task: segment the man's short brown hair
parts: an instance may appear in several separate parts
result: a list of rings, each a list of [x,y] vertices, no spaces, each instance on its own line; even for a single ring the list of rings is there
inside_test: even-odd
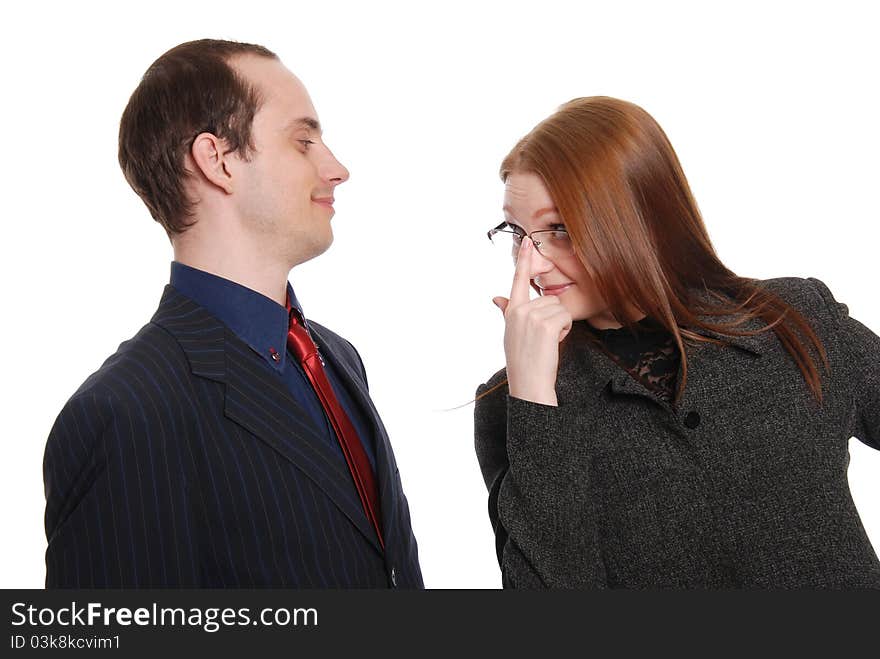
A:
[[[183,232],[192,224],[193,202],[185,193],[185,155],[199,133],[208,132],[224,140],[231,151],[247,159],[253,148],[251,137],[252,122],[262,100],[259,91],[234,70],[228,61],[235,55],[248,54],[277,59],[274,53],[259,45],[221,40],[203,39],[178,45],[160,56],[146,71],[124,110],[120,123],[118,159],[126,179],[147,206],[153,218],[163,226],[170,237]]]

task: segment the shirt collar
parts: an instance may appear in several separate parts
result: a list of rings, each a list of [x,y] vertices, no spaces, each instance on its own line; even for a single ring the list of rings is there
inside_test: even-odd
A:
[[[222,322],[275,369],[281,372],[287,361],[287,335],[289,324],[288,314],[285,307],[258,292],[222,277],[173,261],[171,265],[170,285],[204,308]],[[302,313],[302,308],[289,282],[287,282],[287,293],[293,306]]]

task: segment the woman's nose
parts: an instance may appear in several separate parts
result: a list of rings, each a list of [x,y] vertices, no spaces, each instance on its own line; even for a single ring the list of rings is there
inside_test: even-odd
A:
[[[533,250],[533,254],[531,262],[530,277],[533,279],[538,276],[549,272],[556,266],[551,260],[545,257],[537,248]]]

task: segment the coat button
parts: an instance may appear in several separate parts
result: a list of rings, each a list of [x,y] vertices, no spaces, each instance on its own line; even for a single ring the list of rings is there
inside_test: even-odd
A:
[[[685,416],[684,421],[685,426],[690,429],[694,429],[698,427],[700,423],[701,419],[699,414],[695,411],[691,411]]]
[[[390,575],[392,586],[396,588],[397,586],[396,571],[394,567],[392,567],[390,574]]]

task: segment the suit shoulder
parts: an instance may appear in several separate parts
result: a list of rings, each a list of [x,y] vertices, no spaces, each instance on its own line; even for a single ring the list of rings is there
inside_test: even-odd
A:
[[[71,401],[84,395],[124,403],[128,400],[135,401],[142,398],[145,390],[161,393],[166,397],[170,382],[178,383],[188,376],[190,370],[184,353],[178,342],[165,330],[152,322],[145,325],[132,337],[122,342],[114,353],[108,357],[96,371],[89,375],[72,396]]]
[[[90,375],[65,403],[55,420],[47,443],[44,461],[47,466],[71,451],[70,446],[91,450],[105,433],[119,432],[126,428],[129,434],[150,442],[167,438],[167,421],[172,418],[185,424],[200,413],[199,405],[193,400],[188,379],[192,377],[188,362],[182,349],[175,339],[159,326],[149,322],[131,338],[121,343],[115,353],[106,359],[99,369]],[[82,456],[83,461],[88,457],[87,453]],[[134,443],[125,445],[134,448]]]

